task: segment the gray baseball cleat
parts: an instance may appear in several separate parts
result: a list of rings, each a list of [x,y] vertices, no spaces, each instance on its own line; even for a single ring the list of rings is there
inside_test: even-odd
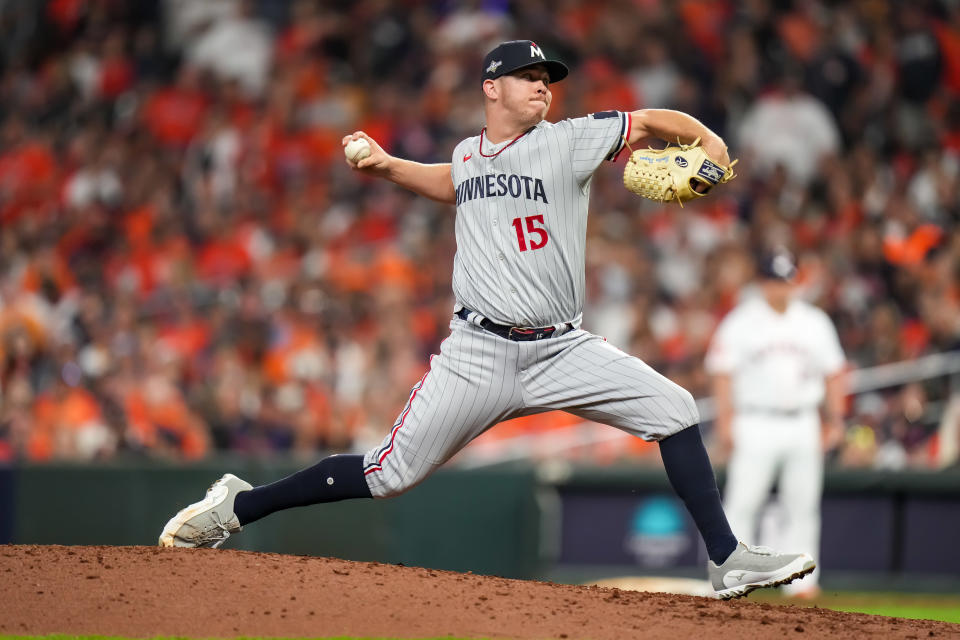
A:
[[[166,547],[217,548],[232,534],[241,531],[241,526],[233,510],[236,495],[240,492],[252,489],[252,485],[231,474],[225,474],[208,489],[203,500],[192,504],[179,511],[165,526],[159,538],[159,546]]]
[[[767,547],[759,546],[749,546],[741,542],[720,567],[708,560],[708,574],[718,598],[723,599],[739,598],[758,588],[770,587],[787,584],[814,571],[816,564],[808,554],[781,553]]]

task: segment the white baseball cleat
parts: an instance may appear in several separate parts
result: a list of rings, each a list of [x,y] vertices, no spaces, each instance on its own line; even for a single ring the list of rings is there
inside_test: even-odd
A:
[[[241,531],[241,526],[233,510],[235,498],[239,492],[253,489],[252,485],[231,474],[226,474],[209,488],[203,500],[192,504],[183,509],[167,522],[159,538],[159,547],[195,547],[214,548],[219,547],[231,534]]]
[[[767,547],[759,546],[749,546],[741,542],[720,567],[708,560],[708,574],[718,598],[723,599],[739,598],[756,589],[787,584],[814,571],[816,564],[808,554],[797,554],[781,553]]]

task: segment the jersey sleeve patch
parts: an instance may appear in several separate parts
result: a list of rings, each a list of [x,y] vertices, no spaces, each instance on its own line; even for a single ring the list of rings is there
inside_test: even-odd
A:
[[[618,116],[619,112],[612,110],[597,112],[590,115],[595,119],[602,119],[613,118]]]

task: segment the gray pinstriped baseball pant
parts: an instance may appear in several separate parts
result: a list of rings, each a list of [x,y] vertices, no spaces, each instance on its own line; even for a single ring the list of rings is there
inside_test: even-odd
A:
[[[382,498],[397,495],[417,485],[476,437],[494,425],[511,418],[553,410],[563,410],[588,420],[608,424],[649,441],[658,441],[699,422],[699,415],[691,394],[637,358],[624,353],[598,336],[579,329],[554,338],[524,342],[510,341],[456,317],[450,322],[451,334],[441,345],[440,354],[432,357],[428,371],[414,387],[406,406],[380,445],[364,454],[364,474],[373,497]]]

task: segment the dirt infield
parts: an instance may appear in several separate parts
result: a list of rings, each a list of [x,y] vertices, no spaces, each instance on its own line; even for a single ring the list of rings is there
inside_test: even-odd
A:
[[[189,550],[146,547],[81,547],[0,545],[0,634],[91,634],[142,637],[156,636],[231,637],[235,636],[318,637],[342,635],[414,638],[449,636],[479,638],[587,638],[594,639],[715,637],[758,638],[903,638],[960,637],[960,625],[929,621],[916,621],[738,601],[724,602],[703,598],[551,584],[372,563],[226,550]]]

